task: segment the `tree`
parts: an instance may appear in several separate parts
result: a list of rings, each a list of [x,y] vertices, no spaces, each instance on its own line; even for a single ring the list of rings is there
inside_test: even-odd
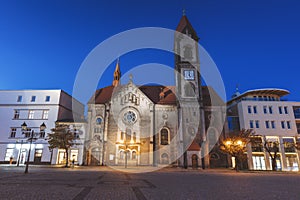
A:
[[[55,128],[51,129],[52,134],[51,132],[48,136],[49,149],[51,150],[55,148],[60,148],[65,150],[66,154],[66,162],[65,167],[68,167],[69,159],[69,149],[73,146],[74,134],[72,130],[66,125],[60,125]]]
[[[264,147],[265,149],[268,153],[271,159],[272,171],[276,171],[277,169],[277,165],[276,161],[279,150],[279,143],[276,141],[267,141],[265,138]]]
[[[231,156],[235,157],[236,163],[235,168],[237,172],[241,163],[242,158],[244,154],[245,151],[246,153],[246,147],[247,145],[250,141],[250,137],[254,135],[254,132],[250,129],[244,129],[242,130],[237,132],[233,132],[229,133],[228,137],[222,140],[221,141],[219,146],[221,151],[230,155]]]

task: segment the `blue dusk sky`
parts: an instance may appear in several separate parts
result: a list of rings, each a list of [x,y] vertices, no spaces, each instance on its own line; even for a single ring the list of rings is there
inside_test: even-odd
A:
[[[200,38],[200,44],[204,47],[216,64],[223,78],[228,99],[234,93],[237,83],[241,92],[251,89],[260,88],[282,88],[290,91],[289,100],[300,101],[300,85],[299,81],[300,67],[299,63],[300,51],[300,2],[296,0],[228,0],[224,1],[218,0],[140,0],[80,1],[76,0],[68,1],[3,1],[0,6],[0,89],[63,89],[71,95],[76,74],[87,56],[96,46],[110,37],[121,32],[135,28],[146,27],[161,27],[171,29],[175,29],[182,15],[182,9],[186,8],[186,14]],[[156,50],[145,49],[121,55],[120,62],[122,74],[137,66],[149,63],[160,63],[174,68],[174,59],[172,54]],[[115,61],[108,66],[97,66],[106,70],[97,87],[111,86]],[[172,83],[174,73],[170,73]]]

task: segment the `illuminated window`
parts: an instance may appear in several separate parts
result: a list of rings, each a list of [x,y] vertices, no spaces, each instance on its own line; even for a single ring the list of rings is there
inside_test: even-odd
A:
[[[33,110],[29,110],[28,119],[34,119],[34,111]]]
[[[161,145],[168,145],[168,134],[169,134],[167,129],[166,128],[162,128],[164,129],[161,129],[160,133],[161,139]]]
[[[43,114],[42,119],[48,119],[49,111],[50,110],[43,110]]]
[[[136,155],[137,155],[136,151],[133,151],[132,154],[132,159],[135,160],[136,159]]]
[[[5,157],[5,161],[10,161],[10,158],[13,158],[13,153],[14,149],[12,148],[7,148],[6,151]]]

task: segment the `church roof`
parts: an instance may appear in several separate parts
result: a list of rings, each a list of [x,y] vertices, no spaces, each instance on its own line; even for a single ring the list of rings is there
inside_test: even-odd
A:
[[[113,91],[115,87],[113,86],[107,86],[109,87],[105,87],[97,90],[94,94],[90,99],[88,103],[89,104],[104,104],[110,101],[111,97],[112,97]]]
[[[138,88],[150,99],[150,100],[156,104],[173,105],[177,104],[176,103],[175,86],[142,86]],[[160,94],[163,93],[163,98],[160,97]]]
[[[176,29],[176,31],[183,33],[184,33],[185,29],[188,28],[188,30],[192,31],[192,36],[193,34],[194,38],[198,39],[196,31],[194,29],[186,16],[187,15],[183,15]]]
[[[176,105],[176,103],[175,86],[139,86],[138,88],[154,103],[156,104],[167,105]],[[110,101],[115,88],[114,86],[109,86],[97,90],[91,98],[88,103],[89,104],[104,104]],[[225,105],[224,102],[216,92],[214,89],[208,86],[202,86],[203,102],[204,106],[211,106],[212,104],[210,99],[214,99],[214,104],[213,106],[221,106]],[[162,92],[163,94],[163,98],[162,98],[161,94]]]
[[[176,103],[175,88],[175,86],[140,86],[139,88],[153,103],[157,104],[170,105],[175,105]],[[98,89],[88,102],[88,104],[94,104],[92,103],[99,104],[103,104],[109,102],[112,96],[113,92],[115,88],[114,86],[109,86],[104,88]],[[160,94],[163,92],[164,95],[162,99],[160,96]]]

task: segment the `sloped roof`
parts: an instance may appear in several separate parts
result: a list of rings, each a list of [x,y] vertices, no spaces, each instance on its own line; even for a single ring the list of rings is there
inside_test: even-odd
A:
[[[109,87],[105,87],[97,90],[94,94],[90,99],[88,103],[89,104],[104,104],[110,101],[110,100],[112,96],[113,91],[115,87],[113,86],[107,86]]]
[[[188,19],[185,15],[183,15],[176,29],[176,31],[183,33],[185,29],[186,28],[188,28],[191,32],[192,30],[192,35],[198,39],[197,33],[196,32],[192,26]]]
[[[153,103],[157,104],[166,105],[176,105],[176,100],[177,100],[175,92],[175,86],[140,86],[138,87]],[[95,93],[90,99],[88,103],[89,104],[104,104],[110,101],[115,88],[119,90],[122,86],[119,86],[116,88],[112,86],[109,86],[104,88],[98,89]],[[203,102],[205,107],[206,106],[224,106],[225,104],[224,102],[216,92],[214,89],[208,86],[202,86]],[[163,98],[160,97],[161,93],[163,93]],[[211,104],[213,98],[214,105]]]
[[[177,104],[176,103],[175,86],[142,86],[138,88],[150,99],[150,100],[156,104],[173,105]],[[163,92],[164,95],[163,98],[160,98],[160,94]]]
[[[188,149],[188,151],[200,151],[200,146],[194,139],[193,141],[190,145]]]
[[[279,97],[282,97],[291,93],[287,90],[278,88],[265,88],[261,89],[257,89],[249,90],[240,95],[233,98],[226,103],[229,105],[234,101],[238,100],[244,97],[252,95],[275,95]]]

